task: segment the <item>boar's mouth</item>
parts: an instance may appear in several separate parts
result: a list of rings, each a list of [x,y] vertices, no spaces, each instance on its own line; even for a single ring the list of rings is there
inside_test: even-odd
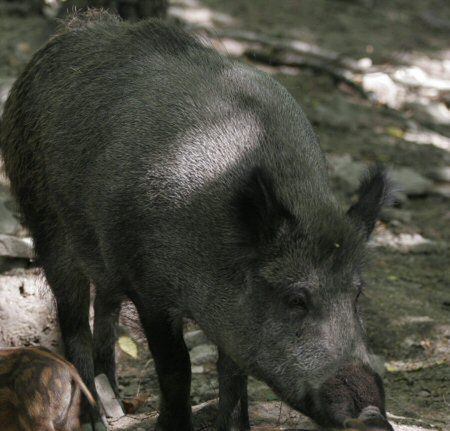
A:
[[[337,373],[317,389],[308,390],[303,398],[296,408],[303,413],[310,417],[320,425],[330,427],[340,427],[347,426],[353,422],[356,429],[360,425],[367,429],[373,426],[378,430],[392,430],[391,425],[386,421],[384,390],[380,376],[366,365],[358,364],[349,364],[339,369]]]

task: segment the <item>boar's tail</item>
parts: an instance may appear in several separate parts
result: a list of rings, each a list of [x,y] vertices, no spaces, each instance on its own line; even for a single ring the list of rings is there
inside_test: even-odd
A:
[[[92,406],[96,406],[96,402],[90,391],[87,387],[76,369],[73,364],[72,364],[64,358],[57,354],[48,350],[48,349],[41,347],[37,347],[33,349],[38,355],[46,357],[63,365],[68,371],[73,380],[78,386],[86,397],[89,402]]]

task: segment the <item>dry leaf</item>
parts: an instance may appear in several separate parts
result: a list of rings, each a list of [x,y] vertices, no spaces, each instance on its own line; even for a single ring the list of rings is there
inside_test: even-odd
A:
[[[139,408],[143,406],[146,402],[147,400],[147,396],[143,394],[141,394],[137,396],[136,397],[123,400],[123,406],[126,414],[133,414],[137,412]]]
[[[137,359],[138,355],[138,347],[136,343],[131,337],[127,336],[123,335],[125,336],[120,336],[118,340],[118,344],[121,350],[129,355],[135,359]]]

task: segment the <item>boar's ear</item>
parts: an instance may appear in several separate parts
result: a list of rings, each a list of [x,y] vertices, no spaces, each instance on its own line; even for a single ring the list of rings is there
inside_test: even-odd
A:
[[[358,192],[359,198],[357,202],[349,208],[348,214],[354,221],[364,232],[368,239],[373,230],[381,210],[383,206],[387,206],[392,204],[394,200],[393,195],[393,188],[391,182],[387,176],[384,168],[380,165],[373,165],[362,179]]]
[[[255,167],[248,176],[242,188],[238,193],[235,199],[234,205],[237,211],[239,220],[244,228],[245,232],[249,234],[252,243],[258,243],[261,241],[270,240],[274,238],[281,227],[286,221],[293,220],[293,216],[280,200],[276,193],[272,177],[266,170],[260,167]]]

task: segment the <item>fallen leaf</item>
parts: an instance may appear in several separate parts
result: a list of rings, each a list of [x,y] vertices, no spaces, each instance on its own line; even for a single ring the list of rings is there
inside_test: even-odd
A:
[[[137,412],[139,408],[143,406],[146,402],[147,400],[147,396],[143,394],[141,394],[137,396],[136,397],[123,400],[123,406],[126,414],[133,414]]]
[[[120,336],[118,340],[118,344],[121,350],[129,355],[135,359],[137,359],[138,355],[138,347],[136,343],[131,337],[127,336]]]
[[[395,138],[402,138],[405,134],[405,132],[401,129],[397,127],[393,126],[389,126],[391,127],[387,127],[386,130],[387,135],[391,136]]]
[[[390,275],[386,278],[390,281],[397,281],[400,279],[396,276],[394,275]]]

